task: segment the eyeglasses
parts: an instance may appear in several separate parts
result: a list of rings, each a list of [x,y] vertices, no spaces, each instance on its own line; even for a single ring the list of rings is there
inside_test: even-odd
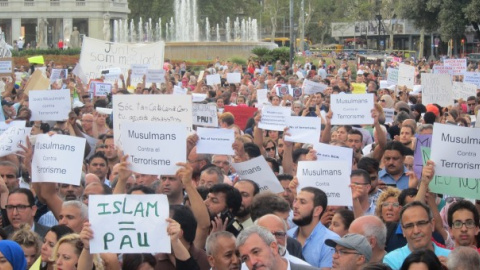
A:
[[[475,106],[475,103],[467,103],[468,106]]]
[[[31,207],[31,205],[6,205],[5,207],[7,211],[13,211],[15,209],[19,212],[24,212],[26,209]]]
[[[426,225],[430,224],[430,220],[431,222],[430,218],[429,220],[424,220],[412,223],[410,223],[402,225],[403,229],[406,230],[410,230],[414,228],[416,225],[419,228],[425,227]]]
[[[1,174],[2,179],[3,178],[12,179],[16,178],[16,175],[12,174]]]
[[[362,186],[371,185],[368,183],[363,183],[355,182],[351,182],[352,185],[358,186]]]
[[[384,100],[379,100],[382,102],[387,102]]]
[[[277,238],[282,238],[286,236],[286,232],[280,231],[276,231],[274,232],[270,232]]]
[[[340,256],[347,255],[345,254],[350,254],[363,255],[357,252],[350,251],[344,250],[339,250],[335,249],[334,253],[339,255]]]
[[[225,165],[229,165],[231,164],[227,161],[214,161],[213,164],[216,165],[223,165],[221,164]]]
[[[269,148],[265,148],[265,149],[267,152],[272,151],[276,150],[275,149],[275,147],[271,147]]]
[[[475,227],[476,225],[474,220],[472,219],[470,219],[463,222],[459,220],[454,221],[451,228],[460,229],[465,225],[467,229],[468,228],[470,229]]]
[[[400,204],[399,203],[385,202],[383,204],[382,202],[382,207],[392,207],[396,208],[400,207]]]

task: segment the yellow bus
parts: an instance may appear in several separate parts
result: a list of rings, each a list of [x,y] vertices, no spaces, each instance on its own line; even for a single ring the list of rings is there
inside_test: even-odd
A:
[[[277,37],[279,38],[274,38],[273,42],[277,44],[280,47],[290,47],[290,38],[286,37]],[[304,50],[308,50],[312,44],[312,42],[306,39],[304,39]],[[297,48],[300,47],[300,39],[297,38],[296,41],[295,47]],[[261,41],[266,42],[271,42],[271,38],[265,38]]]

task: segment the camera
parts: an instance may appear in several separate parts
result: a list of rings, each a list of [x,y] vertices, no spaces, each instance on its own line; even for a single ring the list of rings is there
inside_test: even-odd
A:
[[[223,224],[228,217],[228,222],[226,227],[226,231],[230,232],[236,236],[243,230],[243,226],[237,221],[233,215],[229,210],[226,210],[220,214],[220,217],[222,221]]]

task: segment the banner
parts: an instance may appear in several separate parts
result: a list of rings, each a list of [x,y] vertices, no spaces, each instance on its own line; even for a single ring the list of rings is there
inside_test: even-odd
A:
[[[233,114],[235,118],[235,124],[239,126],[241,130],[244,130],[246,126],[247,121],[251,118],[258,109],[257,108],[249,107],[228,106],[224,106],[224,112],[229,112]]]
[[[122,43],[115,43],[108,41],[95,39],[88,37],[84,37],[83,39],[80,57],[80,64],[84,73],[88,78],[92,79],[100,76],[100,71],[105,69],[114,68],[121,68],[122,74],[126,75],[133,64],[144,64],[149,65],[149,68],[158,69],[163,67],[164,57],[164,50],[165,44],[163,41],[149,44],[145,43],[134,44]]]

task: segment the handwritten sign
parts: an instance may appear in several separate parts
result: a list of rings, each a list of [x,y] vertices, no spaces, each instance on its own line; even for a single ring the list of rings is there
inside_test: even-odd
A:
[[[349,168],[351,169],[352,165],[353,157],[353,149],[349,147],[344,147],[327,144],[321,143],[314,144],[314,149],[317,153],[317,160],[322,161],[343,161],[347,162]]]
[[[465,59],[445,59],[444,61],[444,65],[447,66],[451,66],[453,69],[453,75],[463,75],[467,70],[467,60]]]
[[[187,93],[187,89],[182,87],[178,86],[175,85],[174,87],[173,94],[176,95],[186,95]]]
[[[387,71],[387,84],[390,85],[397,85],[398,83],[398,76],[399,70],[397,69],[392,68],[388,68]],[[381,88],[383,88],[382,86]]]
[[[13,62],[12,58],[0,58],[0,76],[9,76],[12,74],[13,70]]]
[[[256,182],[259,186],[261,191],[270,191],[274,193],[284,192],[284,190],[277,178],[263,156],[260,156],[244,162],[238,163],[232,163],[232,167],[234,168],[240,179],[248,179]]]
[[[227,73],[227,82],[231,84],[240,83],[241,81],[241,73]]]
[[[98,76],[98,70],[102,70],[116,67],[120,68],[122,74],[126,74],[133,64],[147,64],[150,68],[155,69],[162,68],[164,60],[164,50],[165,44],[163,41],[149,44],[145,43],[132,44],[128,43],[114,43],[107,41],[84,37],[83,39],[80,59],[80,63],[83,71],[88,78],[94,78]]]
[[[192,97],[192,102],[202,102],[207,98],[207,94],[201,93],[191,93]]]
[[[132,75],[131,73],[132,78],[142,78],[145,74],[146,76],[149,66],[148,64],[133,64],[131,65]]]
[[[318,143],[320,139],[321,127],[321,119],[317,117],[306,117],[290,116],[286,118],[286,123],[289,128],[288,132],[292,135],[290,136],[285,135],[284,139],[287,141],[305,143],[312,143],[310,144]]]
[[[323,93],[328,87],[328,86],[322,83],[312,81],[308,80],[304,80],[302,88],[303,88],[303,93],[307,95],[311,95],[316,93],[318,92]]]
[[[31,91],[29,94],[29,107],[32,112],[31,121],[62,121],[68,119],[68,115],[71,110],[70,91],[69,89],[64,89],[60,90],[45,90]]]
[[[385,117],[385,124],[392,123],[393,123],[394,117],[395,109],[385,108],[383,108],[383,110]]]
[[[247,121],[251,118],[258,109],[257,108],[249,107],[228,106],[224,106],[224,112],[229,112],[233,114],[235,119],[235,124],[239,126],[241,130],[244,130],[246,126]]]
[[[140,173],[155,175],[165,174],[174,175],[178,168],[176,162],[186,162],[186,152],[185,154],[186,145],[187,131],[185,125],[178,123],[174,124],[168,123],[125,122],[121,129],[121,135],[120,139],[124,152],[129,155],[130,168],[134,171]]]
[[[212,104],[205,104],[193,103],[192,105],[193,119],[193,123],[194,125],[210,127],[218,127],[218,120],[217,109],[216,105]]]
[[[433,73],[436,74],[446,74],[453,75],[454,71],[452,66],[448,66],[434,65],[433,68]]]
[[[420,135],[422,134],[417,134],[415,135],[416,139],[416,147],[414,151],[414,158],[413,169],[417,177],[417,179],[421,179],[421,174],[423,167],[424,164],[422,160],[423,160],[422,148],[426,147],[431,148],[432,136],[433,135],[429,134]]]
[[[112,85],[108,83],[104,83],[92,82],[91,85],[92,88],[93,86],[93,92],[94,96],[100,97],[104,97],[109,95],[112,91]]]
[[[145,122],[176,123],[182,123],[190,130],[192,126],[192,106],[191,97],[187,95],[114,95],[112,100],[113,106],[114,134],[116,143],[120,141],[119,138],[121,132],[120,128],[123,121],[136,122]]]
[[[290,108],[277,106],[264,106],[262,110],[262,114],[261,119],[259,123],[259,128],[266,130],[272,130],[283,131],[286,126],[287,126],[286,122],[286,118],[290,116],[291,112]]]
[[[297,176],[299,184],[297,192],[305,187],[313,187],[318,188],[325,192],[328,198],[329,205],[350,206],[352,205],[352,193],[349,187],[351,170],[346,161],[298,161]]]
[[[83,71],[80,64],[76,64],[73,70],[72,69],[72,74],[76,75],[84,84],[87,84],[89,80],[88,78]]]
[[[24,120],[17,120],[13,121],[9,122],[11,123],[3,122],[5,121],[0,122],[0,135],[8,129],[8,128],[13,127],[25,127],[26,125],[26,121]]]
[[[410,89],[413,89],[414,85],[415,67],[413,66],[408,65],[400,63],[398,74],[398,85],[401,86],[405,86]]]
[[[95,232],[94,238],[90,240],[90,249],[91,254],[98,253],[171,253],[170,239],[167,233],[168,224],[166,220],[169,216],[169,204],[166,195],[153,194],[147,195],[90,195],[88,212],[92,230]],[[109,223],[109,227],[104,225]]]
[[[435,103],[441,106],[447,106],[453,104],[452,84],[450,76],[446,74],[440,74],[422,73],[421,76],[422,85],[423,89],[422,94],[422,104],[426,105],[429,104]]]
[[[480,73],[478,72],[465,72],[464,74],[464,78],[463,82],[465,83],[469,83],[473,84],[477,86],[477,89],[480,89]]]
[[[103,76],[105,80],[115,80],[119,79],[120,74],[122,74],[122,69],[118,67],[114,67],[110,68],[101,70],[101,76]]]
[[[85,138],[57,134],[52,136],[45,134],[36,135],[36,140],[34,148],[34,153],[32,163],[32,182],[47,182],[64,183],[79,186],[82,171],[83,159],[86,141]]]
[[[15,126],[11,126],[4,132],[0,136],[0,157],[15,153],[18,151],[23,151],[23,149],[19,147],[19,144],[26,145],[26,137],[30,134],[31,128],[19,127]]]
[[[436,175],[446,176],[461,177],[476,178],[480,169],[480,163],[478,157],[480,157],[480,130],[466,127],[462,127],[454,125],[446,125],[435,123],[432,139],[432,148],[431,159],[436,163],[435,170]]]
[[[165,70],[162,68],[158,69],[148,69],[146,75],[146,80],[147,82],[156,83],[164,83],[165,81]]]
[[[374,99],[373,94],[358,94],[354,95],[340,94],[332,94],[331,97],[331,107],[333,114],[332,120],[331,121],[332,125],[340,125],[363,124],[373,124],[373,119],[371,116],[371,111],[374,107]]]
[[[221,84],[221,79],[219,74],[214,74],[210,75],[207,75],[206,79],[207,81],[207,85],[212,85],[210,86]]]
[[[197,130],[197,134],[199,138],[197,145],[197,153],[201,154],[205,153],[206,154],[231,155],[235,155],[232,145],[235,139],[234,130],[232,129],[203,128],[201,128],[200,126]]]
[[[477,91],[477,86],[473,84],[469,83],[456,82],[452,82],[453,96],[454,99],[458,99],[463,98],[461,99],[467,100],[468,97],[472,96],[476,96]]]

